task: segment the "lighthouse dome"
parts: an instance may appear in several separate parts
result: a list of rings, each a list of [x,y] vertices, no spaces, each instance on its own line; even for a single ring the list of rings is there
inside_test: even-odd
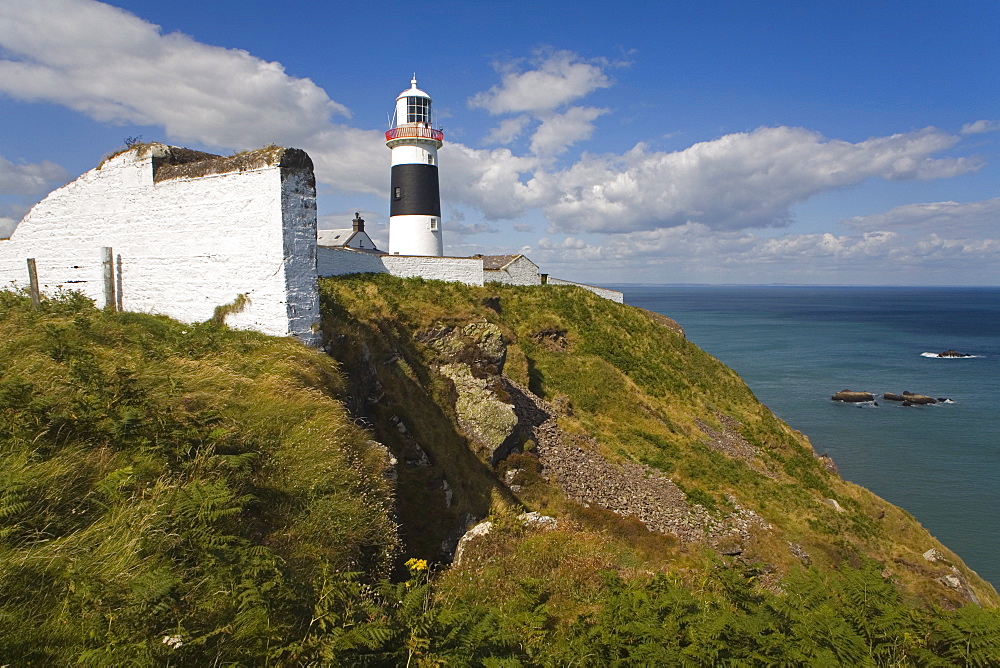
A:
[[[425,92],[417,88],[417,81],[415,77],[411,79],[411,87],[403,91],[397,96],[397,100],[406,97],[422,97],[430,99],[430,96]]]

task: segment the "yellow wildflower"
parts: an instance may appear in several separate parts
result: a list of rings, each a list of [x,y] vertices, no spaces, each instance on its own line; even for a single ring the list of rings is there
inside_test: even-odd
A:
[[[410,558],[405,564],[408,569],[414,572],[420,572],[428,570],[428,562],[423,559]]]

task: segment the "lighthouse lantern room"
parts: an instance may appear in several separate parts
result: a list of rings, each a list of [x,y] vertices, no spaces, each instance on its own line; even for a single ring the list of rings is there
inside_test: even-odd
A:
[[[405,90],[397,97],[393,126],[386,133],[386,144],[391,150],[391,179],[390,190],[391,200],[389,230],[389,254],[404,255],[442,256],[443,249],[437,155],[437,150],[443,145],[443,131],[432,128],[431,98],[417,87],[415,75],[409,89]]]

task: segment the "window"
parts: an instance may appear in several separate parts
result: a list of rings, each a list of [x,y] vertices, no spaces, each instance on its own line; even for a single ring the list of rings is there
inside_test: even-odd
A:
[[[436,218],[431,218],[428,225],[428,229],[431,230],[437,230],[438,228],[438,219]]]
[[[396,200],[400,200],[401,198],[401,187],[395,187],[394,190],[393,195],[393,199]]]
[[[406,100],[407,104],[407,117],[406,122],[411,123],[431,123],[431,100],[425,97],[411,96],[407,96]]]
[[[435,164],[434,163],[434,159],[433,155],[429,154],[428,153],[427,159],[427,163],[431,165]]]

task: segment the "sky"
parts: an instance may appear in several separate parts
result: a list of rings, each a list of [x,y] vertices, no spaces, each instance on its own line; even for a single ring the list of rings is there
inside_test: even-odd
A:
[[[435,122],[446,134],[439,158],[446,255],[524,253],[552,276],[593,283],[709,284],[1000,285],[1000,1],[941,2],[924,0],[624,2],[343,2],[0,0],[0,238],[45,194],[84,173],[134,137],[224,154],[274,143],[306,149],[316,166],[320,228],[344,228],[359,210],[379,247],[388,247],[389,152],[383,138],[396,97],[415,73],[420,87],[433,98]]]

